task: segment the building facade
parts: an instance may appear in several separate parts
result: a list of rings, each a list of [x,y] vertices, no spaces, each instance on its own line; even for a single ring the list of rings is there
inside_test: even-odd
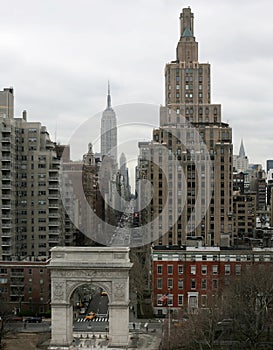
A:
[[[101,120],[101,155],[102,161],[104,156],[111,157],[116,164],[117,160],[117,121],[115,112],[111,106],[111,102],[110,87],[108,82],[107,108],[103,112]]]
[[[59,172],[60,166],[60,160],[57,156],[54,143],[50,138],[46,128],[38,122],[28,122],[25,110],[21,118],[13,118],[13,89],[4,89],[0,94],[1,101],[8,101],[6,106],[0,107],[8,112],[0,114],[0,154],[1,158],[0,197],[1,208],[0,217],[2,228],[0,253],[2,260],[8,261],[22,258],[26,256],[43,257],[48,257],[50,249],[55,245],[65,245],[64,226],[64,212],[60,194]]]
[[[211,81],[210,64],[198,62],[198,44],[195,40],[194,33],[194,18],[190,8],[184,8],[180,16],[180,37],[177,47],[177,55],[175,60],[167,64],[165,70],[165,107],[160,108],[160,127],[153,131],[153,138],[148,147],[148,155],[146,155],[147,168],[144,170],[145,159],[142,157],[138,167],[144,175],[153,185],[153,196],[146,221],[151,223],[150,228],[151,240],[160,245],[195,245],[196,239],[204,245],[213,246],[229,246],[233,243],[232,216],[232,131],[227,123],[222,122],[221,113],[221,104],[211,104]],[[161,215],[165,208],[165,214]]]
[[[26,311],[35,315],[46,314],[50,309],[50,295],[51,291],[49,270],[47,269],[48,261],[41,262],[29,259],[29,261],[9,262],[0,261],[0,293],[1,301],[6,303],[10,306],[10,310],[15,314],[17,314]]]
[[[229,284],[230,280],[235,276],[239,276],[247,267],[257,264],[273,264],[273,248],[233,249],[223,249],[219,247],[174,247],[168,246],[164,247],[156,246],[152,250],[152,263],[153,285],[153,305],[155,315],[161,316],[167,313],[167,309],[174,311],[184,310],[185,311],[191,311],[198,308],[205,308],[210,298],[219,294],[223,288]],[[161,297],[168,292],[168,302],[165,307],[161,299]]]

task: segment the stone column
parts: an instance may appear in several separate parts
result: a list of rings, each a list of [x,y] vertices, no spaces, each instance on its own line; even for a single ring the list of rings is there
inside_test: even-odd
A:
[[[109,305],[109,343],[110,347],[127,347],[129,342],[129,326],[128,328],[129,320],[129,284],[128,271],[123,272],[125,278],[113,280],[112,287],[112,299]]]
[[[129,314],[128,305],[118,304],[110,304],[109,307],[109,347],[127,348],[129,341],[129,326],[128,328],[129,320]]]
[[[57,346],[61,346],[63,348],[67,347],[68,349],[71,344],[73,340],[73,331],[72,333],[73,325],[73,307],[69,304],[52,304],[52,324],[51,341],[51,345],[49,349]]]

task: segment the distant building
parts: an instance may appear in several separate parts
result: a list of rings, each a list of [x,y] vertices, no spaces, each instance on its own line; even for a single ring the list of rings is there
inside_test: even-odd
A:
[[[233,167],[235,171],[240,172],[245,172],[248,168],[249,163],[248,158],[245,154],[245,148],[244,150],[243,140],[241,140],[240,150],[239,151],[239,155],[233,155]]]
[[[125,190],[124,199],[128,201],[130,197],[131,192],[130,188],[129,179],[129,172],[128,170],[126,157],[124,153],[122,151],[120,158],[120,162],[119,173],[123,178],[124,186]]]
[[[269,171],[269,170],[273,169],[273,160],[267,160],[266,163],[266,168],[267,174]]]
[[[101,120],[101,155],[102,161],[104,156],[111,157],[116,164],[117,160],[117,121],[115,112],[112,107],[111,104],[110,86],[108,82],[107,108],[103,112]]]

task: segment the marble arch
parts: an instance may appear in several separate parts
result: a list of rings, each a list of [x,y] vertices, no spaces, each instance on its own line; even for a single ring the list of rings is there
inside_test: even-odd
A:
[[[69,349],[73,340],[73,308],[71,304],[71,297],[73,293],[80,285],[88,283],[96,284],[103,288],[108,292],[109,302],[109,347],[127,348],[129,341],[129,330],[128,326],[129,318],[129,272],[132,266],[129,257],[129,248],[125,247],[54,247],[51,251],[51,260],[49,266],[51,273],[51,298],[52,320],[51,341],[49,349]]]

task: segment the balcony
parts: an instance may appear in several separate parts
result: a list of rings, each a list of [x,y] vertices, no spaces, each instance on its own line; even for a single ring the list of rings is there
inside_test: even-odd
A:
[[[6,132],[10,133],[11,131],[11,126],[8,126],[4,127],[3,125],[2,129],[2,133]]]
[[[1,141],[3,142],[1,143],[6,143],[6,142],[10,143],[11,142],[11,138],[9,137],[3,137]]]
[[[48,226],[59,226],[60,224],[60,222],[58,221],[49,221]]]
[[[60,234],[60,230],[55,230],[57,229],[53,230],[49,230],[49,234],[52,235],[52,234],[59,235]]]
[[[2,199],[11,199],[11,194],[2,194]]]
[[[11,229],[11,223],[2,223],[2,228],[5,229]]]
[[[9,190],[13,189],[12,188],[12,185],[10,184],[2,184],[2,189]],[[7,195],[9,194],[5,194],[3,195]],[[2,198],[4,198],[3,196]]]
[[[59,237],[53,237],[48,239],[49,244],[52,243],[54,243],[55,244],[59,242]]]
[[[4,250],[3,248],[2,253],[2,255],[5,256],[10,256],[11,254],[11,250]]]
[[[49,190],[53,189],[57,189],[58,190],[59,189],[59,185],[51,184],[51,182],[48,186]]]
[[[1,236],[3,237],[1,238],[11,238],[12,234],[11,235],[11,230],[7,230],[9,231],[3,231]]]
[[[2,242],[1,246],[4,247],[10,247],[13,245],[11,244],[13,243],[9,242],[2,241]]]
[[[49,205],[49,208],[58,208],[60,206],[59,203],[49,203],[48,207]]]
[[[48,217],[51,218],[49,217],[59,218],[60,216],[61,215],[57,212],[52,212],[54,213],[49,212]]]
[[[11,175],[10,174],[6,174],[2,176],[2,180],[9,180],[10,182],[11,178]],[[3,189],[3,186],[2,187]]]

